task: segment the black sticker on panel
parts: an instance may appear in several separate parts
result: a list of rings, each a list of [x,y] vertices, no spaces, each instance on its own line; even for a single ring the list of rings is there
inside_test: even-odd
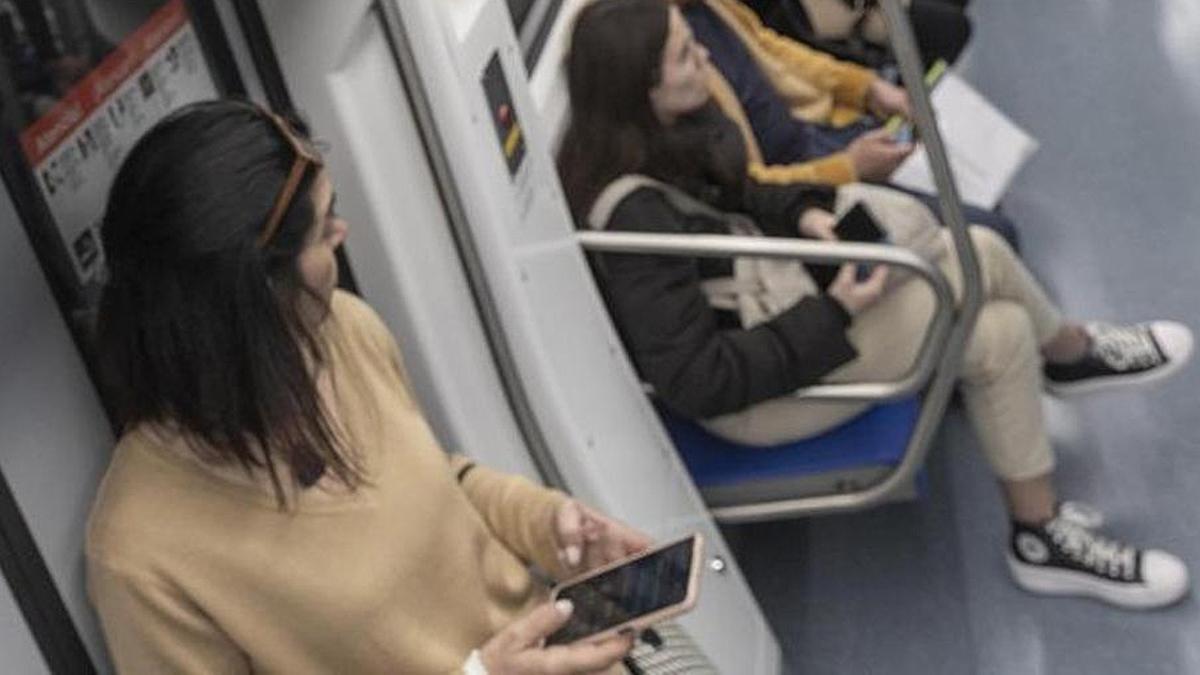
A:
[[[511,93],[497,52],[492,55],[483,74],[482,82],[501,152],[505,158],[510,175],[515,175],[519,169],[525,154],[525,145],[524,132],[512,102]]]

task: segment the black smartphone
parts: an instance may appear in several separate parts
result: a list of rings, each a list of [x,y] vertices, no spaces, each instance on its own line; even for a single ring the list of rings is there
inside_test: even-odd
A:
[[[869,210],[863,203],[857,202],[839,220],[835,226],[834,231],[840,241],[872,243],[879,242],[886,238],[886,234],[874,219]]]
[[[697,601],[703,540],[698,533],[683,539],[671,542],[616,562],[564,583],[554,589],[552,599],[570,599],[574,605],[573,612],[565,625],[546,639],[546,645],[571,643],[580,640],[599,640],[626,632],[637,633],[660,621],[676,616],[691,609]]]
[[[869,243],[879,243],[887,240],[886,232],[880,227],[866,206],[861,201],[853,205],[838,221],[834,228],[834,232],[839,241]],[[840,265],[815,264],[809,266],[810,274],[821,289],[827,288],[836,276]],[[857,270],[857,278],[861,281],[867,278],[871,273],[873,266],[869,264],[859,264]]]

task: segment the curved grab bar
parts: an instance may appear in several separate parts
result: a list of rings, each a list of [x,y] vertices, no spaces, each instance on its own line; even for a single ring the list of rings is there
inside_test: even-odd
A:
[[[901,462],[879,482],[855,492],[803,497],[724,507],[712,509],[713,518],[723,523],[746,522],[863,509],[879,504],[906,489],[923,463],[952,392],[959,369],[959,363],[982,303],[982,283],[978,260],[970,240],[956,187],[921,70],[921,63],[912,29],[900,0],[881,0],[894,52],[910,96],[914,120],[927,154],[937,189],[942,221],[952,235],[963,280],[961,297],[957,306],[956,317],[945,336],[944,347],[923,397],[920,413]],[[881,253],[882,245],[804,242],[788,242],[792,252],[813,261],[830,261],[836,259],[872,261],[904,265],[901,259]],[[579,233],[582,241],[601,233]],[[755,251],[745,250],[738,253],[749,254]]]
[[[911,25],[899,0],[881,0],[893,50],[897,58],[903,80],[909,92],[914,121],[928,157],[937,191],[943,224],[950,230],[957,254],[963,282],[956,320],[950,331],[937,371],[923,397],[921,411],[901,462],[879,482],[859,491],[717,508],[712,510],[713,517],[721,522],[745,522],[869,508],[886,500],[909,485],[924,460],[953,390],[961,357],[982,303],[982,283],[978,260],[968,234],[958,194],[923,76],[921,63]]]
[[[584,250],[597,252],[670,255],[716,258],[739,256],[795,259],[806,262],[865,262],[903,267],[913,272],[931,287],[935,298],[935,309],[929,330],[925,334],[920,351],[907,372],[901,378],[887,382],[864,382],[814,385],[797,390],[793,396],[814,400],[841,400],[864,401],[887,400],[905,397],[915,393],[927,383],[937,367],[939,352],[950,332],[954,311],[953,293],[944,275],[929,262],[906,249],[894,245],[816,241],[750,236],[668,234],[581,231],[575,234]]]

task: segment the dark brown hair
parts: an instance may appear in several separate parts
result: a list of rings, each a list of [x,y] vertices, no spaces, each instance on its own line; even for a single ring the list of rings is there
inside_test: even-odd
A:
[[[644,173],[697,193],[706,183],[723,188],[740,186],[745,177],[745,146],[736,128],[712,102],[667,127],[655,116],[649,93],[659,83],[661,58],[669,35],[670,5],[664,0],[597,0],[580,11],[575,23],[566,67],[571,108],[570,118],[558,158],[558,168],[566,196],[576,221],[581,221],[600,191],[615,178],[627,173]]]
[[[317,171],[309,166],[273,237],[260,245],[260,233],[295,160],[295,150],[270,118],[254,105],[235,101],[212,101],[187,106],[158,123],[134,146],[114,181],[101,229],[110,273],[99,304],[98,345],[125,429],[144,423],[165,423],[181,429],[207,461],[236,462],[248,471],[264,470],[282,507],[286,502],[282,473],[294,484],[309,484],[327,470],[351,489],[361,483],[361,473],[345,450],[315,385],[315,373],[326,361],[325,351],[316,330],[303,320],[300,300],[321,299],[300,279],[297,262],[316,216],[310,194]],[[292,125],[300,137],[307,138],[306,128],[293,118]]]

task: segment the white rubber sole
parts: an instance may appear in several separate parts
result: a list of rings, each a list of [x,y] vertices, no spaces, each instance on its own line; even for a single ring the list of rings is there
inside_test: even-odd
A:
[[[1010,552],[1006,557],[1010,571],[1017,585],[1029,592],[1043,595],[1088,597],[1100,600],[1109,604],[1129,609],[1144,610],[1160,608],[1173,604],[1186,595],[1189,588],[1186,575],[1172,584],[1166,584],[1156,590],[1146,586],[1111,582],[1077,573],[1021,563]]]
[[[1044,389],[1052,395],[1061,398],[1066,398],[1086,395],[1102,391],[1130,387],[1147,386],[1171,377],[1190,361],[1193,351],[1193,340],[1191,330],[1184,325],[1171,321],[1157,321],[1151,323],[1151,329],[1168,359],[1163,366],[1141,373],[1093,378],[1071,383],[1056,383],[1048,379],[1045,380]]]
[[[1050,394],[1059,398],[1067,398],[1081,396],[1103,391],[1131,387],[1147,386],[1170,377],[1182,367],[1184,362],[1168,361],[1164,366],[1140,373],[1129,375],[1122,375],[1094,378],[1072,383],[1056,383],[1048,379],[1045,382],[1045,390]]]

